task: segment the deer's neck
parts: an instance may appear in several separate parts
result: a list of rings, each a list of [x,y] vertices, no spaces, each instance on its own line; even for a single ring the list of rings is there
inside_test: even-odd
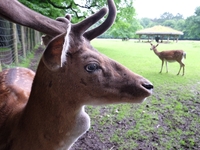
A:
[[[160,52],[155,48],[154,50],[153,48],[154,53],[159,57],[160,56]]]
[[[59,81],[58,78],[61,79],[65,78],[59,75],[61,74],[48,74],[48,71],[42,75],[36,73],[35,80],[34,78],[31,94],[29,100],[25,109],[23,113],[22,118],[20,125],[22,129],[22,134],[26,134],[26,136],[20,136],[27,138],[20,141],[23,142],[27,140],[28,145],[32,145],[28,142],[34,141],[36,146],[41,146],[34,149],[50,149],[48,150],[55,149],[64,149],[62,148],[68,149],[77,139],[80,136],[88,130],[90,125],[90,119],[88,115],[84,112],[84,106],[78,103],[79,99],[75,96],[70,96],[73,94],[70,90],[68,91],[63,85],[63,81]],[[56,75],[57,79],[55,81],[54,78]],[[44,69],[43,67],[43,72],[45,72]],[[42,143],[44,145],[39,145]]]

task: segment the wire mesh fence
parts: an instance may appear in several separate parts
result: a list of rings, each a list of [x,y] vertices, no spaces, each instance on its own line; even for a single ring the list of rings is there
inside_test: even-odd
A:
[[[39,32],[29,28],[16,24],[10,22],[2,18],[0,18],[0,71],[3,69],[8,68],[13,66],[17,66],[22,60],[22,59],[27,57],[28,53],[32,51],[36,45],[40,42],[40,34]]]

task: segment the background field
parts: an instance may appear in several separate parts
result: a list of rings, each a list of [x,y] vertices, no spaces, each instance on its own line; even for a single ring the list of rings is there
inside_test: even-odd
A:
[[[150,43],[139,43],[136,41],[131,40],[122,42],[121,40],[113,40],[97,39],[92,41],[92,45],[101,52],[126,66],[134,72],[139,74],[150,80],[154,85],[154,94],[141,104],[124,104],[94,107],[92,106],[87,106],[86,109],[91,118],[91,129],[74,145],[72,149],[101,149],[105,150],[109,149],[122,150],[145,150],[150,149],[157,150],[170,150],[175,149],[179,150],[200,149],[200,66],[200,42],[194,41],[179,41],[178,43],[162,44],[158,46],[158,51],[173,49],[183,49],[187,54],[186,60],[184,61],[186,66],[185,72],[185,76],[176,75],[179,69],[179,63],[168,63],[169,72],[165,74],[165,65],[162,74],[159,74],[161,63],[159,59],[150,48]]]

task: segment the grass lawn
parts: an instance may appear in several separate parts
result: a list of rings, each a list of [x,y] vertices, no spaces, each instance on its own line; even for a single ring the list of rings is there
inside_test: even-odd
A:
[[[169,150],[175,149],[179,150],[200,149],[200,70],[200,42],[194,41],[180,41],[177,43],[161,44],[157,47],[158,51],[174,49],[182,49],[188,54],[185,61],[185,76],[176,75],[179,69],[179,64],[176,62],[172,63],[168,63],[169,72],[167,74],[164,65],[162,74],[159,73],[161,66],[161,60],[150,49],[150,43],[141,43],[131,40],[128,41],[114,40],[96,39],[92,41],[92,45],[101,52],[115,60],[126,66],[134,72],[139,74],[150,80],[154,85],[154,94],[141,104],[124,104],[94,107],[92,106],[87,106],[87,111],[91,118],[91,128],[89,132],[95,133],[98,137],[100,142],[105,146],[108,146],[104,149],[112,149],[123,150],[127,149],[142,150],[148,149]]]

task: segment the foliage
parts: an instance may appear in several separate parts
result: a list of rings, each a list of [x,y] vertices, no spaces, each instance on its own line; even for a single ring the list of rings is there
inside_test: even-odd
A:
[[[186,26],[186,33],[190,39],[195,39],[200,38],[200,6],[196,8],[195,15],[188,17],[185,22]]]
[[[49,0],[28,0],[30,1],[24,0],[18,0],[22,3],[31,9],[40,13],[44,15],[54,19],[58,17],[59,16],[63,16],[65,14],[65,10],[55,7],[47,1],[51,1]],[[56,3],[56,5],[59,5],[63,3],[62,1],[64,0],[50,0],[53,2],[51,3]]]
[[[118,11],[115,23],[113,25],[109,31],[105,34],[104,35],[103,37],[122,38],[125,37],[131,38],[134,38],[136,30],[140,29],[140,25],[138,21],[135,17],[135,10],[133,6],[133,1],[125,0],[120,2],[116,2],[116,6]]]

